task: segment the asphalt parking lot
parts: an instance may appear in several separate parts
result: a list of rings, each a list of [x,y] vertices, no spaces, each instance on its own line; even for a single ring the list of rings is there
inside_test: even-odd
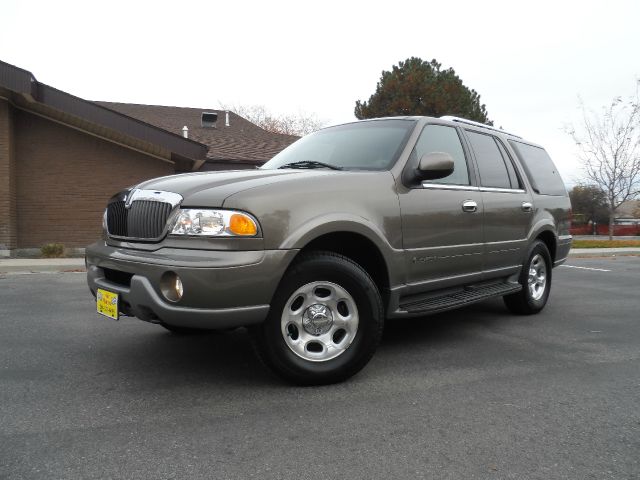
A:
[[[429,318],[389,323],[377,355],[361,373],[348,382],[335,386],[302,388],[285,385],[265,371],[252,354],[246,331],[178,337],[159,327],[128,318],[115,323],[96,314],[82,273],[9,275],[0,278],[0,479],[208,478],[313,479],[317,478],[552,479],[640,479],[640,257],[571,259],[568,265],[555,269],[551,301],[540,316],[512,317],[497,299]]]

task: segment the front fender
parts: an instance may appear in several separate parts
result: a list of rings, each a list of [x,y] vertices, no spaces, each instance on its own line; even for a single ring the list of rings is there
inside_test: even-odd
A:
[[[392,284],[403,281],[403,276],[399,274],[404,264],[404,257],[403,250],[394,248],[388,241],[384,231],[374,223],[358,216],[341,214],[327,214],[310,219],[290,233],[281,243],[279,249],[302,249],[312,241],[324,235],[343,232],[357,234],[372,242],[381,254],[386,264]]]
[[[348,232],[360,234],[366,237],[378,246],[381,250],[386,249],[392,250],[391,245],[385,240],[385,236],[378,226],[368,220],[361,217],[336,213],[319,216],[313,218],[300,225],[283,240],[280,246],[281,249],[289,249],[302,248],[312,240],[324,234],[336,232]]]

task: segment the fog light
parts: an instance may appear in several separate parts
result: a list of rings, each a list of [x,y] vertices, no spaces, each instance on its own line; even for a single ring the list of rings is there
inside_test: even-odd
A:
[[[177,302],[182,298],[184,291],[182,282],[179,276],[176,273],[168,271],[170,272],[166,272],[162,275],[160,284],[162,293],[164,297],[168,300],[172,302]]]
[[[183,295],[183,286],[181,280],[178,276],[176,276],[174,288],[175,288],[175,292],[179,300]]]

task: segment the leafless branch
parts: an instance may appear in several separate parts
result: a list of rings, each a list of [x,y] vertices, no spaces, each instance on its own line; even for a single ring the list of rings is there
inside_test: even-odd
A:
[[[626,100],[621,97],[614,98],[610,104],[603,108],[603,112],[599,115],[585,106],[584,102],[580,99],[580,106],[582,113],[582,120],[579,130],[570,125],[566,130],[577,145],[585,176],[588,181],[596,185],[606,194],[609,212],[610,236],[612,231],[613,220],[617,209],[623,202],[631,200],[640,195],[640,81],[636,81],[635,95]]]
[[[263,105],[237,105],[220,103],[220,109],[230,110],[257,125],[267,131],[281,134],[301,136],[311,133],[321,128],[327,122],[320,119],[314,114],[303,112],[298,112],[298,114],[291,114],[277,115],[272,113]]]

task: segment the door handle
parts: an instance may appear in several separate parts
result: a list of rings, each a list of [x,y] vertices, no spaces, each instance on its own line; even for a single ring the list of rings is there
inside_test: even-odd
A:
[[[467,200],[462,203],[462,208],[463,212],[467,212],[471,213],[477,211],[477,206],[478,206],[476,202],[472,200]]]
[[[532,203],[528,202],[523,202],[521,205],[522,210],[525,212],[532,212],[533,208],[533,207]]]

